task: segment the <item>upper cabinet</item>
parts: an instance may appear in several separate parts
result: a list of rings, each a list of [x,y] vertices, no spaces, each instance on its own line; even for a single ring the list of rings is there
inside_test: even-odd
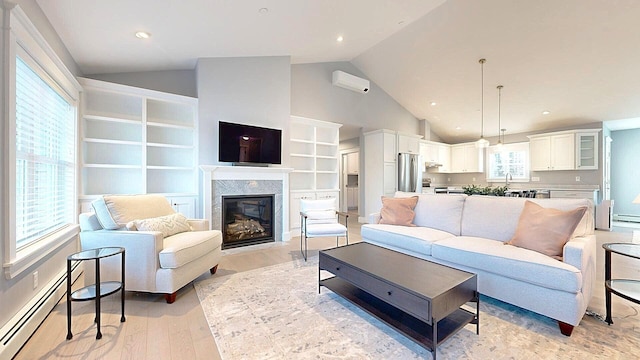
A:
[[[581,170],[592,170],[598,168],[598,162],[597,158],[598,150],[598,129],[591,129],[587,130],[575,130],[535,135],[529,136],[530,140],[530,163],[531,171]]]
[[[484,152],[483,149],[477,148],[474,142],[461,144],[451,145],[451,171],[449,172],[455,173],[478,172],[483,172],[484,166],[483,156]]]
[[[447,144],[421,140],[420,143],[420,154],[425,164],[426,171],[433,173],[445,173],[450,172],[451,146]]]
[[[346,159],[347,157],[347,174],[352,175],[357,175],[359,172],[359,154],[358,152],[355,152],[347,154]]]
[[[80,78],[79,82],[83,85],[80,131],[81,135],[81,182],[80,195],[87,198],[103,194],[158,193],[167,196],[198,196],[197,149],[197,99],[188,97],[89,79]]]
[[[576,135],[576,169],[581,170],[594,170],[598,169],[598,131],[594,132],[577,132]]]
[[[397,153],[405,153],[420,154],[420,140],[423,136],[411,134],[405,134],[397,133]]]

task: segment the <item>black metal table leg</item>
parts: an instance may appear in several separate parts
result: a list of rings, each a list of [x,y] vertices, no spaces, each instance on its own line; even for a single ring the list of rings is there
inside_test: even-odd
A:
[[[96,294],[95,298],[96,316],[96,320],[97,330],[96,339],[101,339],[102,335],[100,327],[100,310],[101,312],[100,305],[101,301],[100,292],[100,263],[99,259],[95,259],[96,269],[96,281],[95,288]]]
[[[605,287],[606,309],[606,321],[609,325],[613,324],[611,310],[611,301],[612,301],[610,288],[609,290],[606,285],[611,279],[611,252],[606,250],[605,251]]]
[[[71,330],[71,275],[71,260],[67,260],[67,294],[66,298],[67,302],[67,324],[68,332],[66,338],[68,340],[72,339],[73,336]]]
[[[121,254],[121,301],[122,315],[120,320],[121,322],[125,322],[126,321],[125,314],[125,254],[124,250]]]

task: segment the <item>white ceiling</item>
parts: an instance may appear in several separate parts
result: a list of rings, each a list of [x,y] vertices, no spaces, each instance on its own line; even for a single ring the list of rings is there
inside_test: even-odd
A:
[[[640,4],[639,0],[481,0],[317,0],[166,0],[161,2],[152,0],[36,0],[85,74],[194,68],[197,58],[290,55],[293,63],[351,61],[374,82],[418,118],[428,120],[434,132],[449,143],[476,139],[480,134],[481,83],[479,59],[484,57],[485,137],[498,135],[497,85],[503,84],[501,118],[507,134],[558,128],[602,121],[640,117]],[[151,32],[151,38],[145,41],[135,38],[134,33],[141,30]],[[342,43],[335,42],[338,35],[345,36]]]

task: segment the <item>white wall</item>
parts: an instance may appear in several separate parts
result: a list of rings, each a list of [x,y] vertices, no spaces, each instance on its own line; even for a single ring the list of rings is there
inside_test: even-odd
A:
[[[289,137],[291,68],[289,56],[280,57],[212,58],[199,59],[196,68],[197,90],[199,101],[199,164],[218,165],[218,122],[221,120],[238,123],[281,129],[283,138],[282,147],[282,163],[285,167],[289,161],[289,146],[288,141]]]
[[[611,147],[611,197],[614,201],[614,213],[624,215],[636,215],[640,216],[640,204],[633,204],[632,202],[640,193],[640,170],[638,158],[640,151],[640,129],[630,129],[630,130],[611,131],[612,142]]]
[[[195,70],[169,70],[165,71],[155,71],[141,72],[121,73],[97,74],[85,75],[85,77],[115,83],[137,87],[170,93],[192,97],[197,97],[196,75]]]
[[[417,134],[419,130],[419,123],[417,119],[372,81],[370,91],[365,94],[359,93],[332,85],[332,72],[338,69],[363,78],[368,77],[349,62],[329,62],[327,63],[299,64],[291,65],[291,114],[332,122],[361,127],[366,131],[378,129],[389,129],[408,133]]]

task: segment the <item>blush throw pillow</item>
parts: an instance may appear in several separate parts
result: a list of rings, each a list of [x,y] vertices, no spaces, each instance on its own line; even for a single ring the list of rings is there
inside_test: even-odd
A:
[[[583,206],[570,211],[566,211],[550,208],[544,208],[534,202],[526,201],[522,212],[514,235],[512,239],[505,244],[508,244],[542,253],[560,260],[562,259],[564,245],[569,241],[575,229],[586,212],[587,208]]]
[[[402,198],[393,198],[382,196],[382,202],[383,206],[380,212],[380,218],[379,223],[384,224],[408,226],[414,226],[413,221],[415,214],[414,210],[418,201],[419,197],[417,196]]]
[[[162,232],[164,238],[176,234],[192,230],[191,229],[185,216],[179,213],[153,218],[138,220],[134,220],[132,225],[139,231],[157,231]]]

